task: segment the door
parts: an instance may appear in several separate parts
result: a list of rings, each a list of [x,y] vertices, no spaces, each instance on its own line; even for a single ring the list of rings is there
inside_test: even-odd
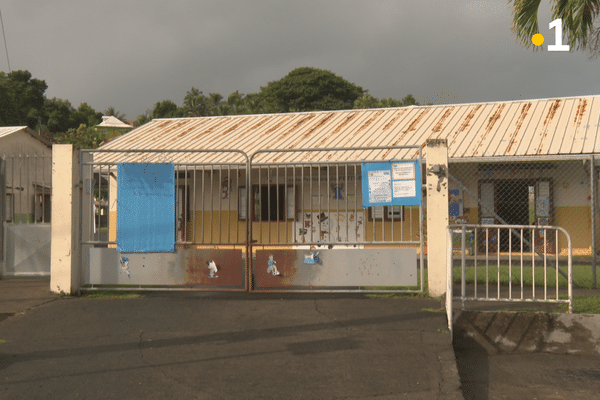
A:
[[[544,178],[535,180],[525,179],[502,179],[481,181],[479,187],[481,203],[480,208],[480,224],[504,223],[511,225],[552,225],[552,211],[553,207],[551,178]],[[501,232],[500,237],[496,237],[497,233],[490,230],[487,237],[490,252],[498,251],[505,252],[521,252],[521,231],[513,230],[511,235],[507,230]],[[554,238],[546,237],[543,230],[536,230],[536,237],[532,239],[530,230],[523,230],[523,251],[531,251],[531,243],[535,242],[536,251],[544,251],[544,240],[547,252],[554,252]],[[485,250],[485,231],[479,233],[480,241],[480,252]]]

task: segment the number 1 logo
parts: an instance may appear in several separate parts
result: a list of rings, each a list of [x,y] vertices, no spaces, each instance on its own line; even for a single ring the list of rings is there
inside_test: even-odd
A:
[[[562,44],[562,19],[556,19],[549,24],[549,29],[555,28],[555,45],[548,45],[548,51],[569,51],[571,46]]]

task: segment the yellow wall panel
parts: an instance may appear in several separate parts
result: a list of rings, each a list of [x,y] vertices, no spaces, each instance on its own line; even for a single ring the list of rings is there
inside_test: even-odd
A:
[[[591,255],[591,209],[587,206],[579,206],[575,207],[554,207],[554,222],[551,224],[557,226],[564,228],[571,235],[573,250],[573,255]],[[561,253],[566,254],[567,244],[566,240],[563,235],[559,235],[559,245]]]

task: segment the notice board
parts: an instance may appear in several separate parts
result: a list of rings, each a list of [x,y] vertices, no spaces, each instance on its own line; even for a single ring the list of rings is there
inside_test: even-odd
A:
[[[403,161],[401,162],[363,163],[361,167],[362,173],[362,199],[363,207],[386,206],[403,206],[420,205],[422,201],[421,184],[421,169],[419,161]]]

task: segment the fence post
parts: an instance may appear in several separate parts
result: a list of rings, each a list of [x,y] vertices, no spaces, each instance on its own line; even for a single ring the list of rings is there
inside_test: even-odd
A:
[[[6,176],[5,178],[6,171],[5,160],[3,156],[0,156],[0,275],[4,274],[4,226],[6,219],[5,215],[6,205],[5,203],[6,199]]]
[[[53,145],[52,152],[52,180],[53,184],[51,204],[52,208],[51,241],[51,276],[50,287],[53,292],[61,292],[69,294],[74,294],[78,292],[80,283],[79,277],[80,273],[81,247],[80,237],[81,233],[80,203],[82,187],[80,173],[79,151],[72,145],[64,144],[60,145]]]
[[[597,193],[596,182],[596,173],[595,158],[593,154],[590,157],[590,178],[591,212],[591,219],[592,249],[592,274],[593,276],[592,287],[595,288],[597,287],[597,278],[596,274],[597,262],[596,229],[596,208],[597,204],[596,197]]]
[[[429,294],[435,297],[443,295],[446,291],[447,283],[447,244],[446,231],[448,224],[448,172],[447,139],[429,139],[426,144],[427,148],[426,167],[427,201],[427,261]]]

